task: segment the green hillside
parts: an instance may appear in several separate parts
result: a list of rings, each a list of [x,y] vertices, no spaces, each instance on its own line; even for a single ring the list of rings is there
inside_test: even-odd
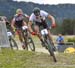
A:
[[[30,2],[20,2],[9,0],[0,0],[0,15],[4,15],[8,17],[8,18],[12,18],[13,14],[14,15],[17,8],[22,8],[24,12],[30,15],[31,14],[34,7],[39,7],[41,9],[45,10],[54,16],[55,16],[56,19],[60,21],[61,21],[66,18],[75,18],[75,4],[65,4],[51,5],[45,5],[43,4],[39,5],[41,4],[37,4]]]

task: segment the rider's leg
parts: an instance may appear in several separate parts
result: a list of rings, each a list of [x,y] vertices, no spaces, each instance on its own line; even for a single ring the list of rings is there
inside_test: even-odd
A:
[[[37,25],[34,26],[34,31],[36,32],[38,37],[43,44],[43,39],[40,33],[39,26]]]
[[[50,39],[53,46],[53,51],[56,51],[56,46],[55,48],[54,43],[51,35],[50,30],[48,30],[48,34],[49,38]]]
[[[48,28],[48,34],[49,38],[53,44],[53,41],[50,30]]]
[[[53,44],[53,41],[50,30],[46,22],[42,22],[44,23],[42,24],[44,28],[46,28],[48,30],[48,34],[49,38]]]
[[[25,49],[25,47],[22,37],[23,39],[22,34],[21,32],[20,32],[18,32],[19,38],[20,41],[23,49]]]
[[[18,31],[19,39],[22,44],[23,42],[22,35],[21,31]]]
[[[40,41],[42,38],[42,37],[39,30],[39,26],[37,25],[34,26],[34,31],[36,32],[38,37],[39,37]]]

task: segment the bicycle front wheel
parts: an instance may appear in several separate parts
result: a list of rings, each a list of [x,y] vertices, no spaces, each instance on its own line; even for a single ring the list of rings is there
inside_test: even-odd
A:
[[[57,60],[54,53],[52,45],[53,46],[54,46],[48,38],[47,40],[48,50],[50,54],[53,58],[54,62],[57,62]]]
[[[18,47],[16,41],[12,38],[9,39],[9,40],[11,48],[12,49],[18,50]]]
[[[28,39],[28,47],[29,47],[31,51],[35,51],[35,45],[32,38],[30,36]]]

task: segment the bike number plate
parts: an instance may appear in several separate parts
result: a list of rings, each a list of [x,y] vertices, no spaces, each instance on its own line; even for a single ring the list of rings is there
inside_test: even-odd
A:
[[[22,26],[22,29],[25,30],[29,27],[27,26]]]
[[[7,32],[7,36],[12,36],[12,33],[11,32]]]
[[[47,29],[43,29],[42,31],[41,29],[41,34],[43,35],[47,35],[48,33]]]

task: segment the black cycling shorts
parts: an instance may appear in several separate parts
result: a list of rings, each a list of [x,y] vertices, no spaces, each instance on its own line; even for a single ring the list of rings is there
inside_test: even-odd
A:
[[[15,21],[15,26],[18,28],[22,28],[23,24],[23,20],[19,21]]]
[[[40,27],[47,28],[48,29],[49,28],[46,22],[35,22],[35,26],[36,25]]]

